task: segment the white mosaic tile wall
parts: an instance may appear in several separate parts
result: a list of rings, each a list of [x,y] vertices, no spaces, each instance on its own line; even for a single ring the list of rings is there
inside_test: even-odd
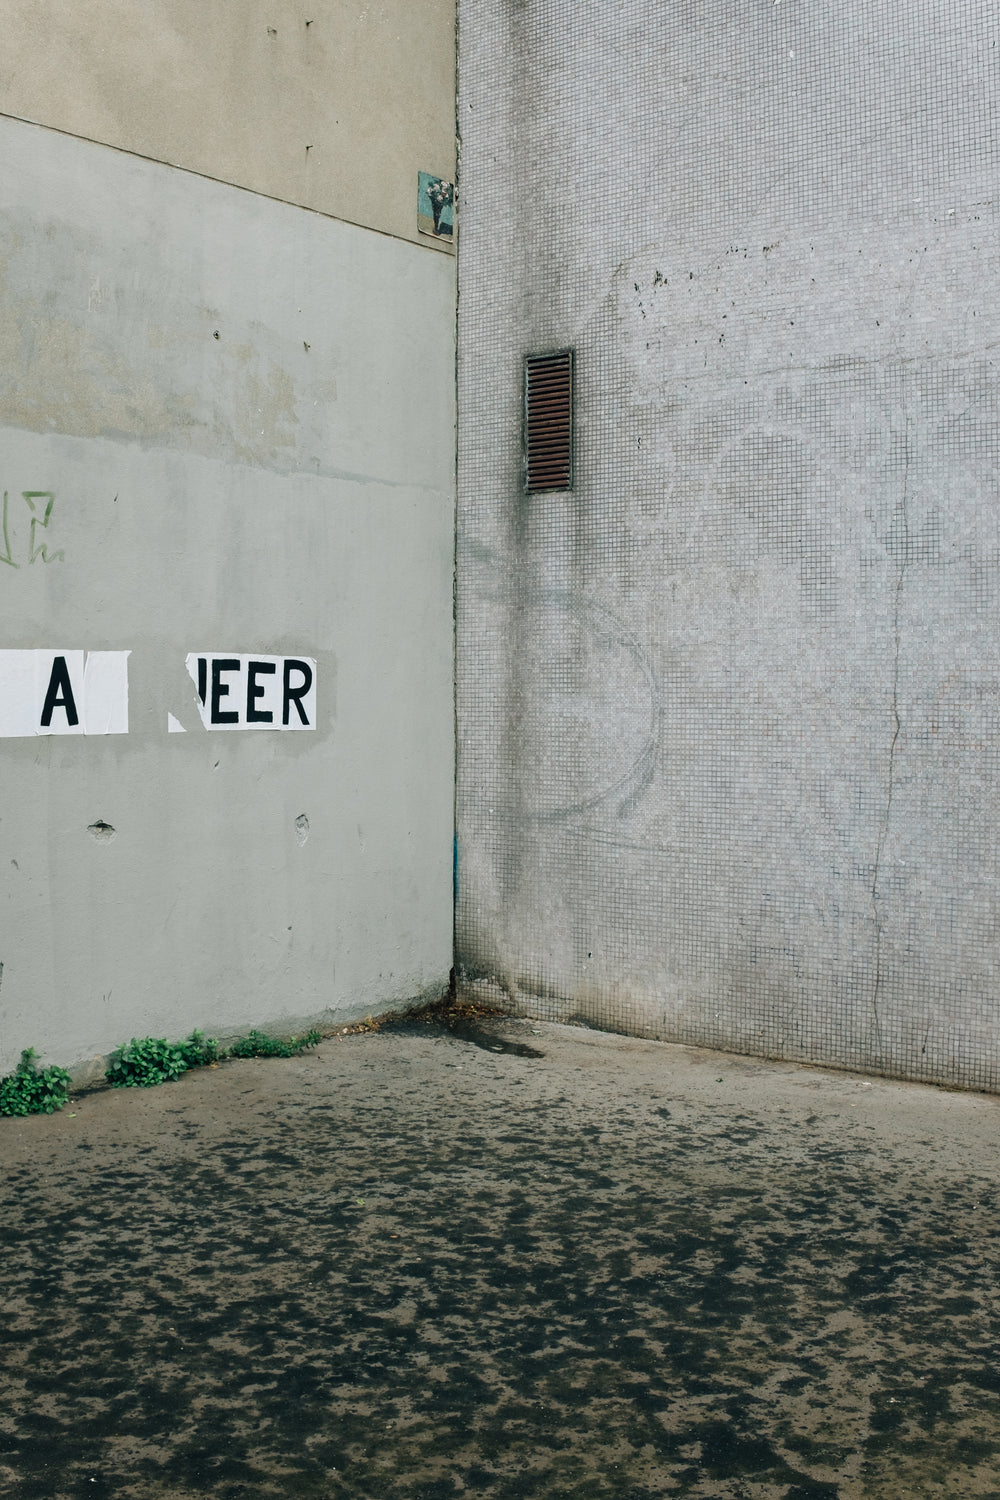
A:
[[[461,0],[458,956],[465,983],[502,987],[523,1010],[663,1038],[985,1088],[997,1087],[1000,546],[996,356],[1000,346],[996,117],[998,12],[978,0],[852,0],[823,8],[802,0],[611,5],[602,0]],[[521,358],[565,346],[577,351],[576,484],[571,495],[521,492]]]

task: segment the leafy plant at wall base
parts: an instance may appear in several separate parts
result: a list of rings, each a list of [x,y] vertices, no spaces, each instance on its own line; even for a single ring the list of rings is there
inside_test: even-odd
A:
[[[186,1070],[188,1065],[179,1045],[168,1043],[165,1039],[147,1038],[139,1040],[134,1038],[115,1052],[105,1075],[112,1087],[147,1087],[174,1080]]]
[[[270,1037],[256,1030],[251,1030],[247,1037],[239,1039],[231,1048],[229,1055],[235,1058],[291,1057],[305,1049],[317,1045],[322,1039],[321,1033],[313,1029],[300,1038],[292,1037],[285,1039]]]
[[[240,1058],[261,1057],[291,1057],[322,1040],[321,1032],[313,1030],[301,1037],[273,1038],[255,1030],[236,1042],[228,1052],[220,1048],[217,1041],[196,1030],[184,1041],[174,1042],[153,1038],[133,1039],[113,1054],[105,1076],[112,1087],[149,1087],[174,1080],[190,1068],[211,1064],[227,1056]]]
[[[22,1051],[21,1059],[14,1072],[0,1079],[0,1116],[21,1116],[36,1113],[51,1113],[65,1106],[69,1096],[70,1074],[64,1069],[54,1065],[41,1069],[36,1066],[34,1048]]]
[[[155,1038],[133,1039],[114,1053],[105,1075],[112,1087],[148,1087],[174,1080],[191,1067],[206,1065],[217,1060],[219,1053],[218,1043],[213,1039],[206,1039],[201,1031],[195,1031],[186,1040],[174,1043]]]
[[[219,1059],[220,1053],[218,1042],[214,1039],[205,1037],[201,1031],[195,1029],[186,1040],[175,1045],[183,1056],[188,1068],[210,1065]]]

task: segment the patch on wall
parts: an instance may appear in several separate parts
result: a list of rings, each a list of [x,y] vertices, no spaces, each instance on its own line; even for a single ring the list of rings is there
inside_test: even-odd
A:
[[[0,738],[74,734],[81,735],[128,734],[128,650],[106,651],[26,649],[22,650],[0,650]]]
[[[418,172],[417,205],[417,225],[419,233],[430,237],[446,248],[454,248],[454,209],[455,195],[454,184],[430,173]]]
[[[316,661],[312,658],[210,653],[190,653],[186,659],[187,670],[197,688],[197,707],[205,728],[210,730],[262,728],[293,730],[313,730],[316,724]]]

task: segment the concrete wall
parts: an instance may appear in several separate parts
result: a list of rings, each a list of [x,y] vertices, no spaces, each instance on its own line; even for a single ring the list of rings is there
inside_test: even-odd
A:
[[[161,5],[8,6],[0,107],[45,123],[0,119],[0,487],[6,496],[0,536],[0,716],[4,795],[0,816],[0,1069],[26,1046],[73,1065],[136,1035],[344,1021],[444,991],[451,963],[454,460],[454,260],[416,237],[416,170],[449,171],[453,21],[443,8],[424,7],[422,43],[400,27],[395,60],[383,75],[394,14],[384,5],[355,16],[350,48],[325,31],[348,12],[329,6],[290,41],[297,7]],[[205,728],[189,653],[314,661],[315,721],[302,725]],[[128,733],[101,733],[93,702],[75,731],[61,701],[46,732],[24,733],[24,655],[29,650],[60,654],[128,651]],[[326,174],[311,185],[291,168],[305,126]],[[222,680],[245,719],[247,682],[229,668]],[[372,77],[399,89],[375,116]],[[347,144],[336,138],[328,115],[340,91]],[[185,170],[132,153],[183,161]]]
[[[418,170],[454,179],[455,0],[384,0],[360,5],[343,0],[212,0],[6,0],[3,10],[4,43],[0,66],[0,112],[43,124],[413,240],[418,238],[413,205]]]
[[[522,1008],[650,1035],[988,1088],[997,1087],[1000,556],[996,351],[1000,341],[996,179],[997,23],[992,7],[858,0],[823,10],[800,2],[612,7],[595,0],[463,0],[460,111],[463,146],[460,351],[459,957],[467,979],[508,991]],[[578,352],[576,491],[527,497],[520,493],[520,373],[523,354],[571,346]]]

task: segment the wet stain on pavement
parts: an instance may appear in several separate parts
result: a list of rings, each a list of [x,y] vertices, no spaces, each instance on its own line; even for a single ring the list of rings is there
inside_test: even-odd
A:
[[[91,1097],[79,1141],[28,1121],[35,1150],[19,1153],[4,1182],[0,1245],[4,1314],[0,1371],[0,1490],[22,1500],[75,1500],[81,1496],[450,1500],[450,1496],[737,1500],[909,1500],[916,1496],[1000,1496],[1000,1381],[995,1186],[883,1150],[860,1125],[832,1140],[820,1127],[722,1101],[715,1110],[594,1076],[592,1048],[580,1070],[534,1059],[525,1028],[510,1027],[503,1053],[460,1034],[354,1036],[308,1060],[238,1064],[161,1089],[153,1124],[117,1139],[102,1118],[130,1119],[124,1100]]]
[[[468,1042],[492,1053],[529,1058],[540,1058],[544,1056],[544,1052],[523,1042],[505,1038],[496,1027],[489,1028],[476,1021],[455,1021],[449,1028],[450,1034],[459,1040]]]
[[[484,1010],[480,1007],[453,1002],[429,1006],[418,1012],[396,1018],[387,1026],[380,1028],[388,1032],[402,1035],[418,1033],[428,1027],[493,1053],[530,1058],[544,1057],[543,1051],[511,1036],[510,1020],[499,1012]]]

